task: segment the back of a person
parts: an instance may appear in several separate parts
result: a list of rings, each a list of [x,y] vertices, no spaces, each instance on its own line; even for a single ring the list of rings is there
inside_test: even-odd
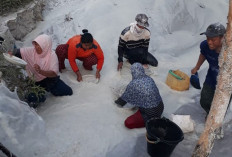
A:
[[[129,94],[127,95],[128,94],[125,95],[129,101],[136,106],[144,107],[145,108],[149,108],[156,107],[162,100],[158,89],[153,79],[145,74],[144,68],[143,68],[142,64],[138,63],[134,63],[131,68],[132,77],[132,81],[128,84],[126,91],[127,93],[127,90]],[[131,94],[134,96],[129,96]],[[122,96],[123,98],[124,96],[124,95]]]
[[[118,98],[115,102],[117,104],[122,107],[127,103],[129,103],[134,106],[138,107],[138,110],[134,114],[130,116],[124,121],[124,125],[129,129],[146,127],[145,126],[145,124],[147,120],[151,118],[156,117],[160,118],[163,112],[164,106],[158,89],[153,79],[145,74],[144,68],[143,67],[141,63],[133,63],[131,67],[132,81],[128,84],[126,89],[122,96]]]
[[[66,44],[70,45],[78,43],[80,43],[81,39],[81,35],[76,35],[74,36],[68,40],[68,42]]]
[[[146,75],[145,76],[132,80],[137,83],[136,84],[135,89],[142,94],[146,95],[151,94],[148,92],[153,91],[157,91],[158,88],[157,87],[153,79],[150,77]]]

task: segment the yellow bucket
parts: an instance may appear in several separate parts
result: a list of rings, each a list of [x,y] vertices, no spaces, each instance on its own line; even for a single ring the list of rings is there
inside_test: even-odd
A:
[[[188,75],[183,72],[179,70],[169,70],[168,75],[166,80],[166,84],[172,89],[179,91],[181,91],[188,90],[189,88],[190,83],[190,79]]]

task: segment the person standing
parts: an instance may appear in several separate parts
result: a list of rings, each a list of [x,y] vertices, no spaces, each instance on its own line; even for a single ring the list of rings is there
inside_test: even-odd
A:
[[[200,45],[200,54],[197,62],[195,66],[191,71],[192,74],[194,74],[198,71],[205,60],[208,62],[209,66],[208,70],[203,87],[201,93],[200,104],[207,114],[209,113],[211,105],[214,95],[216,87],[217,82],[217,78],[219,70],[218,59],[222,46],[222,40],[224,35],[226,31],[224,26],[222,24],[218,23],[215,23],[211,24],[207,27],[206,32],[201,33],[200,35],[206,35],[206,40],[202,41]]]

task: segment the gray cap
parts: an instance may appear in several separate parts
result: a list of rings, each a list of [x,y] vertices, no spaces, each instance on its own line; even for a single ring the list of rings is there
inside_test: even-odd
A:
[[[200,35],[204,35],[204,34],[208,37],[213,37],[222,36],[224,35],[226,31],[224,26],[222,24],[218,23],[214,23],[214,24],[209,25],[206,31],[206,32],[201,33]]]
[[[138,25],[145,27],[149,27],[148,18],[145,14],[137,14],[135,18],[135,20],[136,20]]]

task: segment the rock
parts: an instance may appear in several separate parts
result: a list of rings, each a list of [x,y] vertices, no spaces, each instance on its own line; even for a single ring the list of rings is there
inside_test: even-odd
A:
[[[18,12],[16,18],[14,18],[8,21],[7,22],[6,24],[14,38],[17,40],[21,40],[36,27],[36,23],[43,20],[42,12],[44,5],[44,1],[37,1],[33,3],[31,3],[29,7],[25,7],[27,8],[20,12]]]
[[[12,51],[14,47],[15,40],[10,31],[8,27],[1,25],[0,26],[0,38],[1,36],[4,40],[2,43],[2,45],[0,45],[0,50],[1,54],[3,52]]]

